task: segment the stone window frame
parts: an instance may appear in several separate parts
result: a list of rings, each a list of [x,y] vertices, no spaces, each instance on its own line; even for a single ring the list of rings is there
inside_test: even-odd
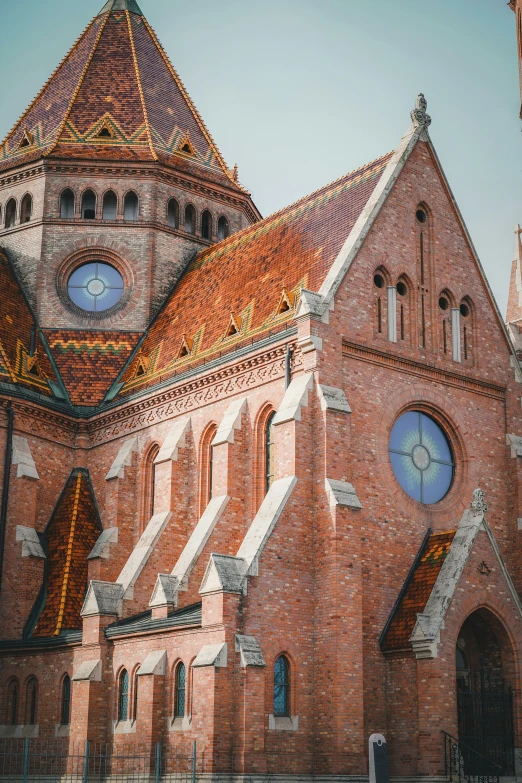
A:
[[[87,326],[95,322],[104,321],[125,308],[131,297],[134,285],[134,277],[131,266],[119,255],[110,249],[94,246],[76,251],[67,257],[60,266],[56,274],[55,283],[58,296],[64,307],[78,317],[82,318]],[[123,280],[124,287],[122,297],[114,306],[98,313],[92,313],[84,310],[72,302],[68,293],[68,281],[72,273],[79,267],[95,260],[109,264],[118,270]]]

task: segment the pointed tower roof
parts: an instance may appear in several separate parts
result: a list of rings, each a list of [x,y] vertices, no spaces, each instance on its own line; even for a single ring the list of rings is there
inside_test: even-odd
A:
[[[219,182],[237,190],[243,190],[227,166],[184,86],[135,0],[109,0],[91,22],[0,146],[0,171],[44,157],[141,161],[158,161]]]
[[[519,223],[515,230],[515,243],[510,282],[506,319],[507,323],[512,323],[522,320],[522,243],[521,241],[522,229]]]

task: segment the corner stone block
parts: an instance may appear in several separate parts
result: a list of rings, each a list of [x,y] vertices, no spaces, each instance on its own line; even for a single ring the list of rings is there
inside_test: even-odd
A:
[[[16,541],[22,543],[22,557],[35,557],[37,558],[46,559],[46,556],[42,547],[37,533],[34,528],[17,525],[16,528]]]
[[[105,478],[107,480],[124,477],[124,468],[132,464],[132,454],[137,451],[138,445],[138,439],[136,435],[134,437],[127,439],[122,445]]]
[[[166,672],[166,668],[167,654],[166,650],[156,650],[149,652],[143,663],[140,667],[137,673],[138,676],[155,675],[165,676]]]
[[[343,389],[327,386],[323,384],[317,384],[317,392],[320,402],[321,410],[326,411],[328,410],[345,413],[350,413],[352,412],[344,392]]]
[[[13,435],[12,448],[12,464],[17,466],[17,478],[23,477],[27,477],[35,479],[39,479],[39,477],[34,460],[32,456],[28,441],[25,437]]]
[[[71,679],[74,681],[85,681],[100,682],[102,678],[102,666],[101,659],[86,660],[81,664]]]
[[[308,392],[313,388],[313,373],[306,373],[293,378],[287,389],[277,412],[273,420],[273,424],[275,425],[292,420],[301,421],[301,408],[308,405]]]
[[[193,668],[211,667],[227,667],[228,659],[227,650],[228,652],[228,646],[226,642],[211,644],[203,646],[192,664]]]
[[[329,500],[330,507],[338,506],[356,509],[361,509],[362,505],[352,484],[344,481],[341,481],[325,478],[325,490]]]

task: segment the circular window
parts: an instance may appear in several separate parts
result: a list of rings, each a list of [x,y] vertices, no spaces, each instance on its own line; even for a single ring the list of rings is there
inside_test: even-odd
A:
[[[389,446],[390,459],[395,476],[403,490],[415,500],[425,504],[434,504],[443,498],[450,489],[454,474],[454,461],[449,441],[440,426],[429,416],[418,411],[409,411],[398,418],[391,431]]]
[[[416,212],[416,216],[417,220],[421,223],[423,223],[426,221],[427,217],[426,213],[422,209],[418,209]]]
[[[460,312],[463,317],[467,317],[469,314],[469,307],[464,303],[463,302],[460,306]]]
[[[405,296],[407,292],[407,288],[404,282],[400,281],[397,284],[396,288],[397,292],[400,296]]]
[[[377,288],[383,288],[385,284],[385,280],[381,274],[375,274],[374,279],[374,283]]]
[[[124,289],[123,279],[120,273],[112,266],[103,262],[94,261],[80,265],[69,277],[67,283],[68,294],[74,304],[87,312],[98,313],[109,309],[116,305],[122,297]]]
[[[439,307],[443,310],[447,310],[449,306],[449,303],[445,296],[441,296],[439,299]]]

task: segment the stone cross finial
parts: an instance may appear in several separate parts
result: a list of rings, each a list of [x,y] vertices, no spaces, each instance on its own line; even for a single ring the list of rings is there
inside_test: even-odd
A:
[[[410,114],[413,124],[418,127],[427,128],[431,123],[431,118],[427,113],[426,115],[427,102],[423,94],[421,92],[417,98],[415,108]]]
[[[488,509],[487,502],[486,504],[485,499],[484,492],[478,488],[473,491],[473,497],[471,505],[471,508],[474,514],[480,514],[484,515]]]
[[[522,229],[519,223],[516,228],[514,233],[518,235],[519,237],[522,233]]]

